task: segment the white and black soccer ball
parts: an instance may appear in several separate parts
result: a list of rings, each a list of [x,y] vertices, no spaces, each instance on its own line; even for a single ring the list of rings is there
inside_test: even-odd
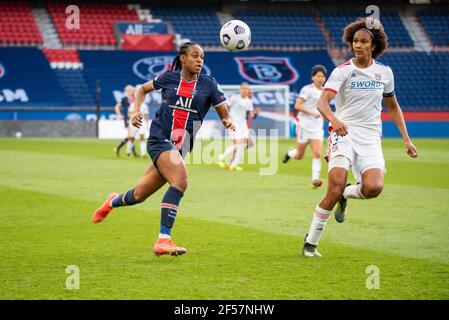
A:
[[[240,20],[230,20],[223,25],[220,31],[220,40],[223,47],[228,50],[234,52],[238,52],[247,49],[250,44],[251,40],[251,30],[247,24]]]

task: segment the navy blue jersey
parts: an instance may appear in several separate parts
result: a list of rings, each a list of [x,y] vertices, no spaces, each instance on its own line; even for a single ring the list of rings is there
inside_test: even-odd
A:
[[[120,102],[122,107],[124,111],[124,117],[125,127],[129,126],[128,125],[129,120],[128,115],[128,111],[130,106],[130,102],[128,97],[125,95],[121,100]]]
[[[186,81],[181,75],[179,71],[169,71],[157,77],[153,80],[153,87],[157,90],[162,89],[162,104],[156,113],[151,125],[150,135],[153,133],[168,139],[180,150],[186,134],[188,132],[191,145],[193,148],[194,132],[197,132],[206,114],[209,110],[211,106],[215,107],[226,102],[223,92],[220,90],[216,81],[213,77],[205,75],[200,75],[196,80]]]

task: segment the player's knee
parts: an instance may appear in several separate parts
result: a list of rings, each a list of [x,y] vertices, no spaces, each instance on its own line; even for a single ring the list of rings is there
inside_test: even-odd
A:
[[[186,175],[185,177],[181,177],[175,180],[171,185],[176,188],[182,192],[185,192],[188,186],[188,179]]]
[[[381,182],[372,182],[374,183],[362,184],[362,194],[367,198],[374,198],[378,196],[379,196],[383,189],[383,183]]]
[[[336,185],[338,184],[330,186],[329,185],[327,192],[327,197],[333,202],[337,202],[341,197],[343,193],[344,189],[344,185]]]
[[[304,155],[304,153],[300,154],[302,153],[298,153],[295,155],[295,159],[299,160],[303,159]]]
[[[313,158],[316,159],[320,159],[321,155],[319,151],[314,151],[313,154]]]
[[[148,196],[147,193],[143,192],[137,188],[134,191],[134,195],[135,201],[136,203],[140,203],[144,201],[145,201]]]

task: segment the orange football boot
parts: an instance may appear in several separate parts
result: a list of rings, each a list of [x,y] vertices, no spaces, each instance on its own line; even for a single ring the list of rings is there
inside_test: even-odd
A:
[[[118,193],[110,193],[103,205],[97,209],[92,217],[92,221],[95,223],[98,223],[104,220],[109,214],[112,210],[114,208],[110,206],[110,201],[111,203],[112,199],[119,195]]]
[[[168,254],[176,256],[184,254],[187,250],[185,248],[176,246],[171,238],[159,238],[156,242],[153,247],[153,253],[158,256],[166,254]]]

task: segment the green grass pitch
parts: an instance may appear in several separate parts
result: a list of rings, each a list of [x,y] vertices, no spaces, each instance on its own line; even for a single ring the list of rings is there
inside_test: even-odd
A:
[[[165,187],[141,205],[114,210],[108,219],[95,226],[91,221],[91,215],[111,191],[123,192],[134,185],[144,171],[149,160],[116,158],[112,150],[117,141],[102,141],[91,139],[0,139],[0,299],[449,299],[449,139],[418,139],[414,141],[419,151],[419,158],[413,160],[407,156],[400,140],[384,139],[383,147],[388,169],[383,193],[378,199],[349,201],[347,222],[339,224],[332,218],[329,222],[319,247],[323,259],[308,259],[298,255],[315,206],[324,193],[324,188],[313,190],[309,188],[311,165],[309,149],[305,159],[282,164],[280,160],[285,151],[294,145],[294,140],[280,140],[278,153],[279,167],[277,175],[259,175],[259,165],[245,165],[245,171],[229,172],[215,165],[189,164],[189,187],[182,201],[173,233],[176,243],[188,248],[187,254],[180,257],[165,256],[157,258],[150,251],[158,233],[160,216],[159,206]],[[74,264],[80,269],[80,289],[66,289],[66,268]],[[366,282],[368,277],[367,268],[374,265],[379,268],[380,289],[367,289]]]

